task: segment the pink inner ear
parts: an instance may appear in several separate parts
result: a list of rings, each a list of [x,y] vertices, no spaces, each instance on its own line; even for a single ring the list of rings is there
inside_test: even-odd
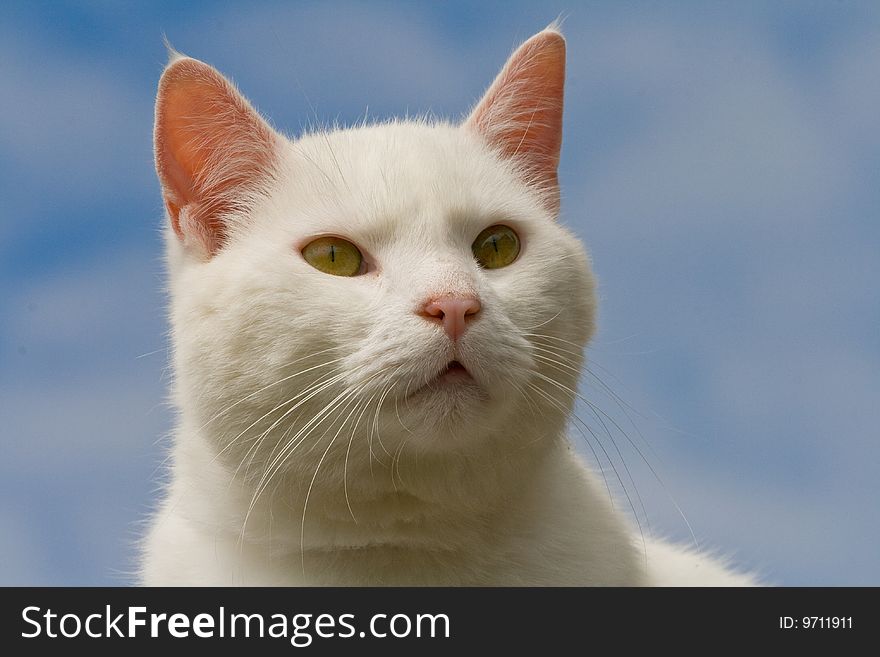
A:
[[[247,190],[255,187],[271,170],[274,162],[277,135],[227,80],[212,68],[196,60],[183,58],[171,64],[162,76],[157,99],[155,136],[156,164],[172,226],[179,237],[195,239],[211,256],[222,245],[226,231],[224,220],[231,212],[242,210]]]
[[[465,123],[478,131],[505,156],[519,160],[524,166],[532,182],[549,194],[550,204],[558,207],[558,187],[557,170],[561,145],[565,63],[565,43],[563,37],[555,30],[546,30],[529,39],[513,54]]]

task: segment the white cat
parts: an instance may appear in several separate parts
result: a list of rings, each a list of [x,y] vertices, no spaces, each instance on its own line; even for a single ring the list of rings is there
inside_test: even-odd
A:
[[[703,554],[639,536],[618,513],[565,437],[585,345],[594,331],[595,294],[588,257],[579,241],[557,222],[565,43],[553,25],[518,48],[475,109],[461,125],[424,120],[404,121],[310,134],[290,141],[271,128],[225,78],[207,64],[175,54],[159,81],[155,131],[156,162],[169,220],[168,243],[174,370],[173,398],[178,412],[168,489],[144,545],[141,582],[154,585],[740,585],[753,583]]]

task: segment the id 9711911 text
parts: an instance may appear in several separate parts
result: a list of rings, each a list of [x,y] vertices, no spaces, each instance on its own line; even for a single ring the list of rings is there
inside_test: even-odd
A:
[[[853,629],[852,617],[816,616],[805,616],[798,618],[787,616],[779,616],[779,629]]]

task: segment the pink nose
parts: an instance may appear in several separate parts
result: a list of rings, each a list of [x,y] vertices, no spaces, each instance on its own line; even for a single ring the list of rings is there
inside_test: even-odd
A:
[[[479,300],[473,296],[445,296],[431,300],[424,305],[420,314],[428,319],[439,320],[448,336],[454,341],[458,340],[465,332],[468,318],[477,314],[481,308]]]

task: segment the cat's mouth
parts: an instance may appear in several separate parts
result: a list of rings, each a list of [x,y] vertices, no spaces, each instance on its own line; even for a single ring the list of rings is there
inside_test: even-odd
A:
[[[474,378],[466,367],[456,360],[450,360],[443,369],[438,372],[436,376],[425,385],[425,388],[436,388],[460,384],[469,382],[473,383]]]
[[[447,389],[453,389],[463,386],[476,384],[476,381],[466,367],[459,360],[452,360],[447,363],[435,376],[422,386],[409,394],[408,397],[412,398],[422,393]]]
[[[451,360],[446,366],[438,375],[433,383],[452,383],[464,381],[472,381],[474,380],[467,368],[457,360]]]

